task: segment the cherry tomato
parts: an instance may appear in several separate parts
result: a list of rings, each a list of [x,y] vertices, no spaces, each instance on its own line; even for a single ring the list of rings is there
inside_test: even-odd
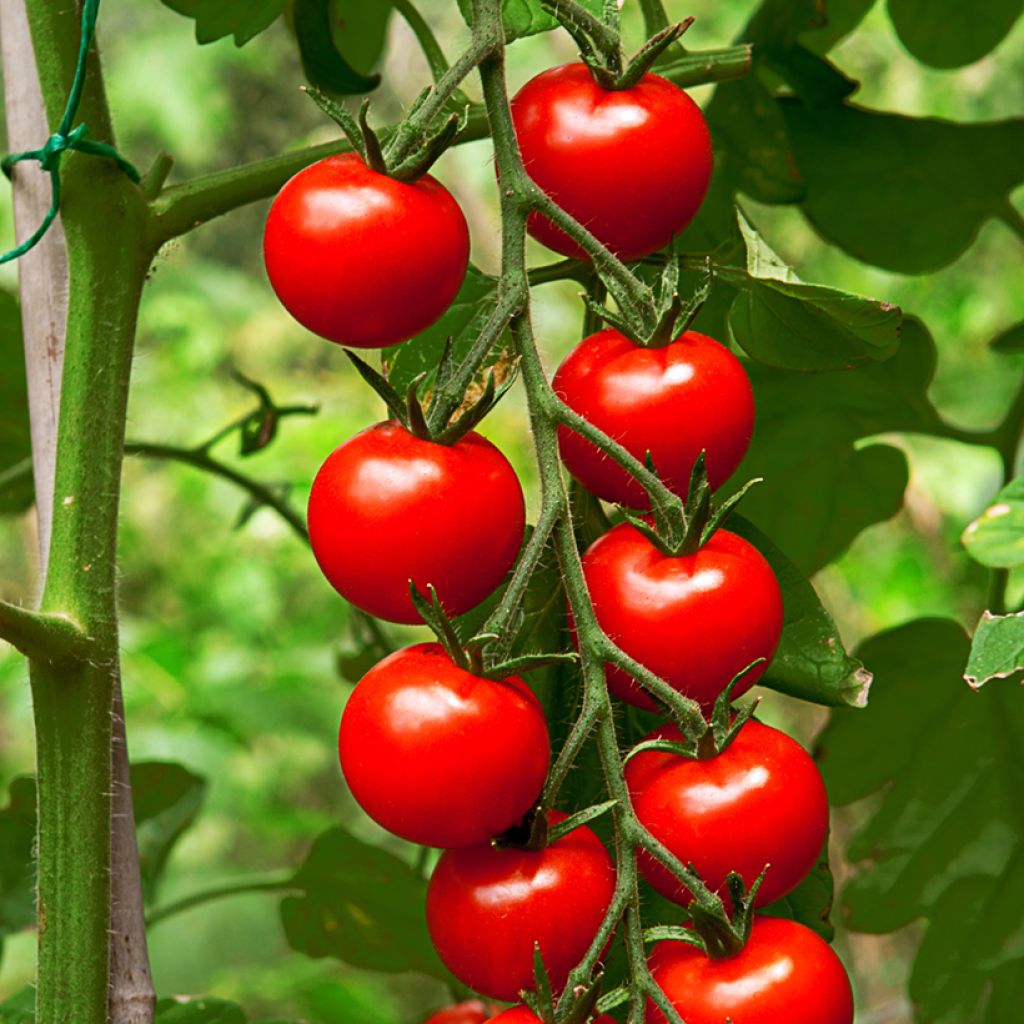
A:
[[[356,347],[377,348],[400,342],[426,329],[448,309],[464,278],[469,260],[469,233],[464,215],[448,191],[428,174],[408,184],[369,169],[359,156],[350,153],[328,157],[300,171],[285,184],[271,205],[264,233],[264,256],[270,281],[279,299],[298,322],[328,340]]]
[[[469,1000],[438,1010],[424,1021],[424,1024],[482,1024],[495,1019],[502,1014],[500,1008],[491,1004],[486,1004],[480,1000]]]
[[[760,657],[770,659],[779,643],[783,618],[782,596],[773,572],[761,553],[741,537],[720,528],[696,554],[666,556],[636,528],[625,522],[598,539],[584,554],[583,567],[597,619],[608,635],[628,654],[678,690],[708,707],[740,671]],[[616,696],[651,711],[657,706],[631,677],[610,665],[606,672],[609,688]],[[745,674],[732,691],[735,698],[747,691],[764,672],[765,663]]]
[[[706,449],[708,478],[713,489],[721,485],[740,464],[749,444],[754,424],[753,390],[742,364],[725,346],[697,332],[687,331],[668,345],[655,349],[638,346],[613,329],[606,329],[584,339],[564,361],[554,376],[553,388],[565,403],[643,461],[648,451],[664,484],[680,496],[687,496],[691,470],[701,451]],[[571,473],[590,491],[602,499],[638,509],[650,506],[646,493],[637,481],[593,445],[565,427],[558,428],[561,457]]]
[[[685,864],[690,863],[710,888],[724,893],[727,874],[734,870],[740,873],[749,889],[766,865],[770,865],[755,902],[761,907],[791,892],[815,866],[828,833],[828,801],[821,775],[805,749],[781,731],[750,720],[723,753],[706,759],[691,760],[671,753],[651,750],[639,753],[625,767],[635,813],[648,830]],[[637,851],[642,875],[666,898],[686,906],[691,896],[675,877],[644,851]],[[651,733],[649,739],[683,740],[678,728],[669,724]]]
[[[496,447],[473,431],[449,446],[419,439],[396,422],[386,421],[357,434],[331,453],[316,475],[309,500],[308,521],[312,550],[325,576],[344,598],[375,616],[395,622],[414,623],[421,621],[408,593],[410,577],[422,592],[433,583],[448,614],[458,615],[477,605],[499,585],[519,554],[524,532],[525,512],[522,488],[510,464]]]
[[[514,677],[499,681],[479,677],[457,666],[438,643],[422,643],[400,650],[383,659],[360,680],[345,707],[339,733],[339,753],[342,771],[356,801],[380,825],[407,840],[429,846],[454,847],[483,843],[519,822],[535,802],[544,785],[550,761],[550,744],[545,717],[536,697],[521,679]]]
[[[562,988],[572,968],[583,958],[611,902],[616,876],[609,854],[592,830],[582,825],[544,849],[537,852],[483,845],[446,851],[440,859],[428,886],[426,911],[429,932],[439,956],[458,979],[471,988],[493,998],[513,1001],[521,989],[533,987],[533,950],[538,943],[554,988]],[[562,821],[566,815],[550,811],[549,822]]]
[[[687,943],[678,941],[662,941],[655,946],[650,960],[654,979],[687,1024],[773,1024],[852,1024],[854,1017],[853,999],[850,983],[840,960],[827,943],[809,929],[793,921],[763,917],[755,919],[749,942],[738,955],[715,961]],[[667,1024],[665,1015],[648,999],[645,1017],[646,1024]]]
[[[601,87],[583,63],[573,63],[550,69],[528,81],[512,100],[512,114],[525,167],[532,180],[621,259],[634,260],[664,246],[690,223],[704,198],[710,182],[713,158],[710,134],[699,107],[678,86],[650,72],[631,88],[611,92]],[[554,251],[576,258],[587,258],[582,249],[546,219],[534,214],[529,220],[529,233]]]

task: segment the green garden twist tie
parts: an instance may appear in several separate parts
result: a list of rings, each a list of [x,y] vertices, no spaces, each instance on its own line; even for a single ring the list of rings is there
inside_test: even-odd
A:
[[[88,139],[88,127],[84,122],[71,129],[81,99],[87,67],[88,54],[94,36],[99,0],[85,0],[82,13],[82,30],[76,71],[64,113],[59,127],[41,148],[8,155],[0,162],[0,168],[9,179],[14,164],[27,160],[37,160],[42,170],[50,174],[52,194],[51,205],[38,229],[24,242],[0,257],[0,265],[15,260],[33,248],[46,233],[59,212],[61,192],[60,165],[64,153],[70,150],[112,160],[137,184],[140,179],[139,172],[113,146]]]

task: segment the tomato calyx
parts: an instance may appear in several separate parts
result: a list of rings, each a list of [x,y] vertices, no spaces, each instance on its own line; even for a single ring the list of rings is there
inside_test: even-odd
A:
[[[548,811],[541,805],[536,806],[519,822],[492,840],[493,845],[502,849],[516,849],[533,852],[537,852],[557,842],[579,827],[588,823],[610,811],[618,805],[618,800],[611,800],[590,806],[553,823],[549,822]]]
[[[553,989],[548,972],[544,964],[539,944],[535,944],[533,961],[534,983],[534,991],[523,990],[520,994],[523,1004],[527,1006],[543,1024],[554,1024],[557,1012]],[[571,1001],[567,1014],[561,1018],[566,1024],[587,1024],[595,1014],[604,977],[603,971],[598,971],[587,985],[576,986],[569,997]]]
[[[343,350],[356,370],[385,403],[392,417],[417,438],[433,443],[450,446],[455,444],[478,425],[493,409],[517,379],[515,365],[499,385],[493,371],[489,372],[484,388],[479,398],[464,409],[458,417],[437,432],[430,429],[427,415],[419,396],[419,389],[426,377],[426,373],[418,375],[410,384],[403,398],[386,377],[349,349]],[[450,364],[448,345],[437,370],[439,381]]]
[[[580,657],[574,652],[563,652],[527,654],[501,660],[488,658],[488,648],[493,641],[500,639],[496,633],[478,633],[466,640],[462,639],[458,628],[444,609],[433,584],[428,584],[428,595],[424,595],[410,578],[408,582],[411,601],[424,623],[430,628],[448,656],[456,666],[478,677],[498,681],[545,666],[562,663],[574,663]]]
[[[369,99],[363,99],[357,119],[316,86],[309,86],[304,89],[321,110],[331,118],[343,132],[353,149],[374,172],[405,182],[413,182],[424,175],[466,126],[467,114],[451,113],[436,129],[411,129],[413,117],[430,90],[422,92],[412,107],[405,123],[416,137],[411,154],[390,167],[378,134],[368,123]]]
[[[667,26],[652,37],[627,61],[623,56],[619,32],[573,0],[541,0],[541,6],[567,30],[579,48],[581,61],[588,67],[597,83],[609,91],[625,90],[635,86],[651,68],[664,51],[678,40],[689,28],[695,19],[690,17],[680,22]]]

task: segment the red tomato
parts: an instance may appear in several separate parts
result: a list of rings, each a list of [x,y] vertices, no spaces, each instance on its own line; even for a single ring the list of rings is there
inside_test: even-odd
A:
[[[486,1004],[480,1000],[468,1000],[442,1009],[429,1016],[423,1024],[483,1024],[494,1019],[501,1014],[500,1008],[490,1004]]]
[[[583,340],[564,361],[552,380],[555,392],[573,409],[643,461],[648,451],[664,484],[680,496],[687,496],[691,470],[701,451],[706,449],[708,478],[713,489],[721,485],[740,464],[749,444],[754,424],[754,402],[752,388],[742,364],[725,346],[697,332],[687,331],[669,345],[654,349],[638,346],[613,329],[605,329]],[[649,508],[649,500],[642,486],[611,459],[570,429],[559,427],[559,450],[568,469],[585,487],[600,498],[635,508]]]
[[[728,872],[739,871],[749,889],[766,865],[771,865],[757,896],[757,906],[764,906],[792,891],[815,866],[828,833],[828,799],[819,770],[802,746],[781,731],[751,720],[722,754],[702,760],[691,760],[668,752],[644,751],[627,763],[626,776],[636,814],[647,829],[685,864],[690,863],[711,889],[723,892]],[[649,854],[638,850],[639,866],[644,876],[664,897],[686,906],[691,894]],[[669,724],[651,733],[649,738],[683,740],[678,728]]]
[[[599,86],[583,63],[574,63],[550,69],[528,81],[512,100],[512,114],[525,167],[532,180],[621,259],[634,260],[664,246],[690,223],[704,198],[710,182],[713,160],[711,137],[699,107],[678,86],[650,72],[630,89],[610,91]],[[546,219],[534,214],[529,221],[530,233],[554,251],[576,258],[587,258],[582,249]]]
[[[305,327],[329,340],[354,347],[378,348],[406,340],[434,323],[451,304],[465,276],[469,257],[469,233],[464,215],[448,191],[428,174],[408,184],[371,170],[355,153],[329,156],[299,172],[284,185],[271,206],[264,233],[264,256],[271,285],[284,306]]]
[[[687,943],[666,940],[655,945],[650,961],[655,981],[688,1024],[769,1024],[852,1024],[855,1015],[850,982],[839,959],[828,944],[808,928],[786,919],[756,918],[748,945],[737,955],[715,961]],[[645,1024],[667,1024],[665,1015],[648,998]]]
[[[457,847],[483,843],[519,822],[533,805],[542,790],[550,763],[550,745],[546,721],[540,704],[527,685],[515,676],[499,682],[477,676],[456,666],[438,643],[422,643],[400,650],[383,659],[360,680],[344,709],[339,734],[339,755],[344,776],[358,804],[381,826],[409,841],[436,847]]]
[[[592,830],[582,825],[543,850],[534,852],[481,845],[444,852],[429,883],[426,908],[428,929],[439,956],[458,979],[471,988],[493,998],[513,1001],[521,989],[533,987],[533,949],[538,942],[554,988],[562,988],[571,970],[585,954],[611,902],[616,876],[609,854]],[[550,811],[549,822],[563,821],[566,815]]]
[[[512,467],[496,447],[473,431],[450,446],[418,439],[398,423],[389,420],[357,434],[331,453],[316,475],[309,500],[308,521],[312,550],[325,576],[343,597],[371,614],[394,622],[415,623],[421,621],[409,595],[408,579],[412,578],[422,592],[433,583],[448,614],[458,615],[477,605],[499,585],[518,556],[524,534],[525,514],[523,491]]]
[[[783,618],[782,596],[773,571],[759,551],[742,538],[720,528],[696,554],[668,557],[630,524],[621,524],[597,540],[584,554],[583,567],[597,619],[611,639],[635,659],[678,690],[708,707],[736,675],[760,656],[770,659],[779,643]],[[628,675],[609,665],[606,674],[610,690],[621,699],[651,710],[657,706]],[[764,674],[764,663],[746,674],[732,691],[735,698],[745,692]]]

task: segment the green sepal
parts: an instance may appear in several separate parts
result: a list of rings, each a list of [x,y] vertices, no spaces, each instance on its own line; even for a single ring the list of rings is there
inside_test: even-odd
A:
[[[666,27],[652,37],[630,58],[621,74],[617,78],[615,88],[622,90],[629,89],[638,83],[667,49],[681,38],[696,19],[691,16],[682,21]]]
[[[411,578],[409,584],[410,597],[417,612],[436,637],[454,664],[466,671],[472,671],[470,658],[464,648],[454,625],[443,608],[433,584],[428,584],[429,600],[418,588]]]
[[[385,377],[368,363],[349,349],[343,349],[345,354],[363,379],[378,395],[384,402],[393,418],[402,424],[406,426],[407,404]]]
[[[662,739],[653,739],[643,741],[631,748],[623,759],[623,767],[638,754],[648,751],[656,751],[670,753],[689,760],[697,760],[696,744],[689,742],[685,742]]]
[[[573,814],[561,821],[549,826],[548,831],[548,845],[553,844],[577,828],[605,814],[619,804],[617,800],[611,800],[585,808]]]

